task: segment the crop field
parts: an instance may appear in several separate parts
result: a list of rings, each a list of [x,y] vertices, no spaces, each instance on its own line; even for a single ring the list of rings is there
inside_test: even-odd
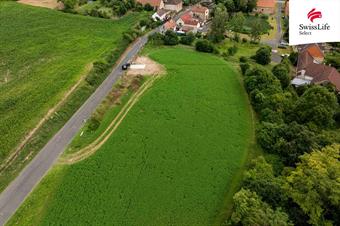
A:
[[[226,204],[225,199],[228,195],[236,175],[242,170],[246,159],[253,130],[250,108],[243,88],[239,81],[239,76],[226,61],[213,55],[200,53],[181,47],[170,48],[148,49],[148,56],[164,65],[168,74],[159,78],[134,106],[115,132],[101,148],[90,157],[72,165],[59,164],[54,167],[11,219],[8,225],[181,225],[211,225],[219,221],[218,216]],[[82,142],[79,137],[76,142]]]
[[[122,33],[134,25],[141,18],[140,14],[130,14],[117,21],[99,19],[74,15],[47,9],[23,5],[13,2],[0,2],[0,122],[0,163],[7,157],[29,131],[33,129],[44,115],[64,97],[65,93],[87,74],[91,67],[91,63],[99,59],[107,52],[119,47],[122,39]]]

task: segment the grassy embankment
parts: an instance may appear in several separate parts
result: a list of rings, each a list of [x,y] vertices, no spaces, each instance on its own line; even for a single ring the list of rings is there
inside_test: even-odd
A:
[[[69,225],[114,223],[120,225],[211,225],[222,220],[221,210],[226,208],[226,204],[230,203],[231,193],[238,181],[252,141],[253,129],[250,108],[238,74],[227,62],[213,55],[199,53],[181,47],[171,48],[148,49],[149,56],[166,67],[167,75],[157,80],[151,89],[147,91],[131,110],[117,130],[99,150],[87,159],[72,165],[58,165],[50,172],[30,196],[12,219],[9,225],[46,225],[52,222]],[[116,114],[111,108],[104,117],[103,122],[98,129],[107,126],[106,117],[113,118]],[[74,141],[81,143],[83,138],[79,137]],[[73,142],[73,147],[78,146]]]
[[[0,185],[1,191],[19,171],[67,120],[95,89],[105,75],[97,79],[97,84],[91,85],[84,81],[92,67],[92,63],[99,60],[108,60],[110,64],[114,63],[127,46],[122,37],[122,33],[137,23],[140,18],[145,17],[144,13],[138,14],[132,13],[116,21],[73,15],[47,9],[23,5],[12,2],[0,2],[0,38],[1,42],[0,51],[0,166],[13,154],[20,143],[37,125],[52,108],[59,104],[54,114],[50,115],[42,125],[20,151],[16,158],[4,170],[1,166]],[[74,88],[72,93],[67,92]]]

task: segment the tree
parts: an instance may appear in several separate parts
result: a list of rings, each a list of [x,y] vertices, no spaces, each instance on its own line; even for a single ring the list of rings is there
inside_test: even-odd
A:
[[[293,166],[299,160],[299,156],[305,153],[309,152],[314,148],[319,148],[319,142],[318,135],[303,125],[298,124],[295,122],[288,124],[280,124],[263,122],[257,131],[257,139],[259,143],[263,149],[270,153],[274,153],[279,155],[286,165]]]
[[[179,39],[177,35],[174,31],[168,30],[165,33],[164,40],[164,44],[167,45],[177,45],[179,43]]]
[[[310,218],[309,224],[322,226],[325,225],[339,225],[340,221],[340,161],[340,145],[333,145],[325,148],[320,151],[316,150],[309,154],[304,154],[301,158],[301,163],[298,164],[297,168],[288,175],[286,179],[285,189],[291,197]]]
[[[191,45],[195,39],[196,37],[194,36],[196,35],[191,32],[190,32],[184,36],[181,37],[180,42],[182,44],[187,45]]]
[[[239,12],[235,14],[231,19],[228,24],[229,28],[235,32],[241,32],[243,30],[243,26],[245,21],[245,18],[242,12]]]
[[[198,40],[196,43],[195,47],[197,51],[204,52],[212,53],[214,51],[214,47],[209,41],[204,39],[205,40]]]
[[[249,93],[254,90],[257,89],[261,91],[268,89],[273,89],[272,95],[273,94],[282,91],[281,88],[279,80],[269,71],[262,67],[257,66],[252,68],[246,72],[246,77],[244,81],[247,92]]]
[[[248,0],[247,7],[247,12],[254,12],[252,11],[256,8],[257,4],[257,0]]]
[[[282,64],[278,64],[274,66],[272,70],[273,75],[280,80],[280,81],[282,88],[285,88],[289,86],[290,84],[290,80],[291,80],[289,75],[289,71],[287,69],[286,65]]]
[[[64,10],[66,11],[71,10],[73,10],[76,5],[78,4],[78,0],[58,0],[58,2],[62,2],[64,6]]]
[[[235,5],[233,0],[226,0],[224,4],[227,10],[227,12],[231,13],[234,12],[235,12]]]
[[[258,49],[254,57],[255,60],[258,64],[265,65],[269,64],[271,61],[271,47],[267,46],[263,47],[262,47]]]
[[[263,156],[261,156],[251,162],[250,169],[245,172],[244,179],[242,184],[244,188],[248,189],[255,192],[262,197],[264,201],[274,207],[279,207],[284,205],[287,201],[287,196],[284,192],[282,188],[284,181],[282,177],[275,177],[272,165],[266,162]]]
[[[292,119],[294,119],[300,123],[312,123],[320,127],[326,128],[330,126],[334,123],[333,117],[335,114],[339,106],[336,97],[334,93],[329,91],[327,88],[317,85],[310,88],[299,98],[294,107],[292,115]]]
[[[257,42],[261,40],[261,31],[263,31],[263,27],[262,23],[258,20],[252,20],[250,24],[250,30],[249,37],[250,37],[252,41]]]
[[[226,22],[228,18],[228,14],[225,7],[223,5],[219,4],[215,9],[214,12],[214,16],[212,20],[211,29],[209,34],[209,38],[214,42],[217,43],[221,42],[224,38],[224,34],[226,27]]]
[[[294,52],[290,54],[288,58],[290,61],[292,65],[297,66],[298,54],[298,52]]]
[[[293,224],[289,220],[288,215],[280,209],[273,210],[267,203],[263,202],[257,194],[246,189],[242,189],[233,196],[234,205],[234,212],[233,212],[229,222],[233,225],[254,226],[266,225],[267,226],[290,226]]]

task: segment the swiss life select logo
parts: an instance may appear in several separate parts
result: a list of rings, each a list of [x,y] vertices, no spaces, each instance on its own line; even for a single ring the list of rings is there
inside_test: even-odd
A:
[[[289,0],[289,41],[290,45],[295,45],[311,43],[326,42],[340,42],[340,15],[339,11],[340,7],[340,0]]]
[[[312,22],[314,22],[315,19],[322,18],[322,14],[321,11],[316,11],[316,10],[314,7],[307,15],[308,19]]]
[[[327,23],[314,23],[314,20],[318,19],[322,19],[322,12],[320,11],[316,11],[316,8],[312,8],[307,14],[307,17],[312,24],[299,24],[299,30],[300,30],[299,34],[302,35],[312,35],[314,31],[315,32],[326,30],[330,30],[331,28],[331,26]]]

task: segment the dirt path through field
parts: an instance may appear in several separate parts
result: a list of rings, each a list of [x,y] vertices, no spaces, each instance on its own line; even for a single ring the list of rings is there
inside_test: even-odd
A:
[[[142,85],[139,89],[130,99],[125,105],[114,119],[103,133],[94,141],[90,144],[84,148],[80,150],[75,153],[70,154],[60,158],[59,163],[64,164],[73,164],[85,159],[95,153],[110,137],[114,133],[126,116],[133,106],[137,103],[140,98],[152,85],[161,75],[157,75],[152,77]]]
[[[24,4],[35,6],[47,8],[54,9],[63,9],[63,5],[62,3],[57,1],[58,0],[20,0],[17,2]]]

